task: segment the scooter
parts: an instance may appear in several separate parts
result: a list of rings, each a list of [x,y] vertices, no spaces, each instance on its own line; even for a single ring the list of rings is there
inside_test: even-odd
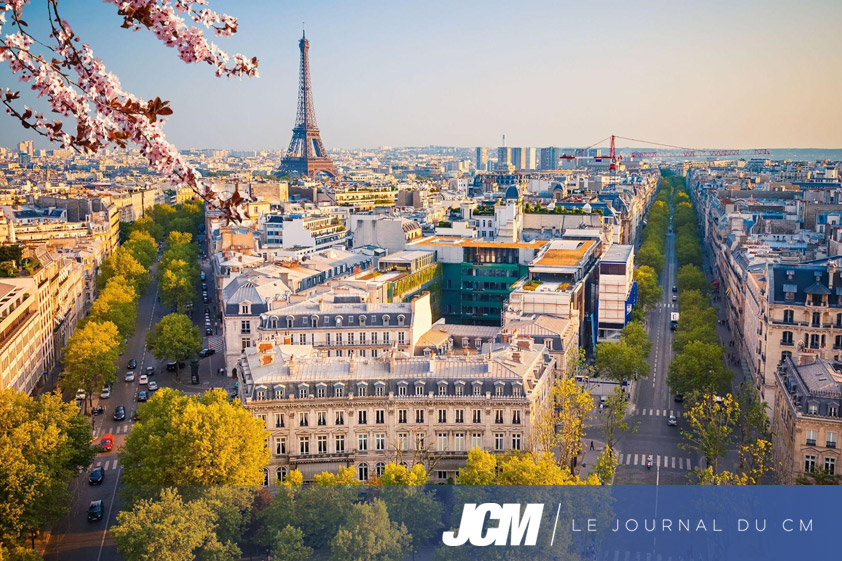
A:
[[[104,407],[100,405],[100,406],[97,407],[92,409],[92,415],[100,415],[104,413]]]
[[[650,454],[647,458],[647,462],[646,463],[647,469],[651,469],[653,462],[652,457]]]

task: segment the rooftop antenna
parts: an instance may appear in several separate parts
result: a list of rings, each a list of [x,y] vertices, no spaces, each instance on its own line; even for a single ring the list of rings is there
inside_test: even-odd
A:
[[[302,37],[305,38],[306,38],[305,22],[302,21]]]

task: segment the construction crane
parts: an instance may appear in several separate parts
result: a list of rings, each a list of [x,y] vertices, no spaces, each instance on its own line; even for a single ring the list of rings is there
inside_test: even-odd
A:
[[[586,158],[598,161],[605,159],[610,160],[609,170],[616,171],[618,162],[622,161],[623,156],[616,153],[616,139],[641,143],[645,145],[659,146],[670,150],[670,153],[664,150],[642,151],[631,152],[628,156],[634,159],[645,158],[683,158],[737,156],[747,156],[770,155],[769,151],[765,148],[740,150],[736,149],[696,149],[661,143],[636,139],[616,135],[612,135],[585,148],[577,150],[575,155],[562,154],[558,159],[565,160],[573,160],[579,158]],[[606,141],[610,141],[609,156],[588,156],[586,151]]]

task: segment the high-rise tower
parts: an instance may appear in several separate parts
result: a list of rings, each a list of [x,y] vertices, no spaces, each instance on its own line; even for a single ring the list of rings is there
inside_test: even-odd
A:
[[[297,114],[291,142],[286,154],[282,160],[280,167],[281,171],[296,172],[308,176],[313,176],[320,172],[336,177],[336,170],[323,145],[316,122],[312,95],[308,55],[309,43],[304,32],[299,42],[300,52],[300,67]]]

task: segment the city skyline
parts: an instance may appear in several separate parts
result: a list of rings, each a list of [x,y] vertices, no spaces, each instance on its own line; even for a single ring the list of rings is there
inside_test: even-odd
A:
[[[109,5],[62,4],[62,14],[130,91],[147,98],[170,99],[175,112],[164,129],[178,148],[285,149],[294,121],[297,89],[298,41],[303,20],[310,40],[314,99],[323,139],[329,149],[385,146],[496,146],[505,132],[510,146],[587,146],[611,133],[696,148],[836,148],[842,146],[839,130],[842,113],[832,94],[842,83],[839,75],[826,71],[842,64],[842,40],[829,29],[842,7],[825,2],[796,5],[777,1],[759,21],[754,3],[675,6],[655,4],[589,6],[535,2],[514,11],[498,3],[469,3],[438,10],[433,6],[395,6],[379,3],[351,7],[338,4],[281,6],[260,2],[243,2],[229,9],[239,20],[239,34],[219,42],[224,49],[260,58],[261,79],[217,81],[205,67],[186,67],[147,33],[130,33],[119,28],[120,19]],[[40,148],[48,145],[10,120],[0,131],[0,146],[34,138]],[[19,83],[3,68],[0,83],[17,89]],[[29,26],[37,33],[45,24],[32,19]]]

